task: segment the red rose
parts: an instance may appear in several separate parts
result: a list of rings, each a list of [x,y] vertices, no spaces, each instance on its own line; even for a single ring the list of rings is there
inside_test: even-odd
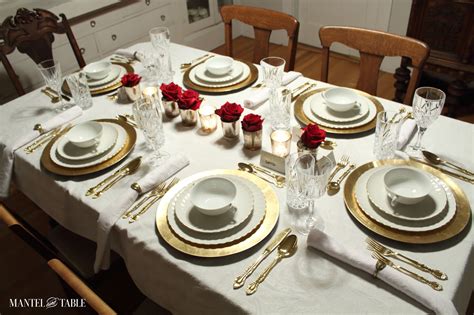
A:
[[[141,78],[138,74],[132,73],[126,73],[121,79],[122,86],[129,87],[133,87],[139,84]]]
[[[162,92],[163,98],[164,98],[168,101],[177,101],[182,92],[182,91],[181,87],[171,82],[170,84],[166,84],[162,83],[160,87],[160,89]]]
[[[221,120],[224,122],[233,122],[239,120],[239,119],[241,115],[244,110],[239,104],[227,102],[214,112],[220,116]]]
[[[247,114],[243,119],[241,123],[242,125],[242,129],[245,131],[249,132],[253,132],[258,131],[262,129],[263,120],[260,115],[251,114]]]
[[[318,125],[316,124],[310,124],[303,128],[301,129],[305,132],[301,135],[301,140],[306,147],[310,149],[314,149],[318,147],[324,141],[326,136],[326,132],[324,130],[320,129]]]
[[[195,110],[199,109],[200,106],[202,101],[199,96],[199,93],[195,91],[191,90],[186,90],[185,92],[181,93],[178,97],[178,105],[180,109],[185,110],[192,109],[190,110]]]

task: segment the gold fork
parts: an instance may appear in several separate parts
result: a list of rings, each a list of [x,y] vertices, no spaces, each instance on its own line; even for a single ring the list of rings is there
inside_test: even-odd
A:
[[[337,161],[336,167],[330,175],[328,179],[328,184],[340,170],[346,167],[349,162],[349,156],[347,155],[343,155],[339,161],[338,163]]]
[[[432,288],[437,291],[442,291],[443,289],[442,285],[435,281],[430,281],[427,279],[418,274],[398,265],[394,263],[390,260],[379,253],[374,251],[373,253],[372,251],[372,257],[393,268],[400,272],[413,278],[423,283],[428,285]]]
[[[140,216],[144,214],[149,208],[166,194],[169,190],[170,189],[179,182],[179,178],[173,178],[173,179],[165,188],[161,190],[159,194],[152,198],[139,212],[134,215],[129,219],[129,223],[132,223],[138,220]]]
[[[370,246],[369,249],[372,249],[377,252],[385,256],[389,257],[393,257],[398,259],[422,271],[429,273],[435,277],[441,280],[447,280],[448,278],[446,274],[439,270],[435,270],[421,263],[395,251],[391,249],[386,247],[378,242],[370,238],[366,238],[366,243]]]
[[[138,203],[123,214],[122,218],[124,219],[128,218],[131,214],[153,197],[157,195],[164,189],[166,182],[163,182],[157,186],[153,189],[144,195]]]

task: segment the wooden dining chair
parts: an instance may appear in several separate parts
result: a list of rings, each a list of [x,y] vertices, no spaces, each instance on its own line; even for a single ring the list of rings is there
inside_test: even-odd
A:
[[[23,8],[17,9],[16,16],[8,16],[0,27],[0,58],[7,72],[10,79],[14,85],[18,95],[24,95],[25,91],[19,80],[17,75],[7,57],[17,49],[21,53],[25,53],[37,64],[45,60],[53,59],[52,44],[54,40],[54,34],[66,34],[80,68],[86,65],[68,21],[64,14],[60,14],[61,20],[54,14],[49,11],[41,9],[33,9],[33,11]]]
[[[329,57],[330,47],[333,43],[340,43],[352,48],[359,50],[360,56],[360,73],[356,88],[376,96],[379,70],[384,56],[397,56],[410,58],[412,62],[413,68],[406,93],[403,102],[406,104],[411,104],[414,92],[419,83],[421,72],[425,62],[429,56],[430,48],[424,43],[415,39],[379,31],[352,27],[334,26],[322,26],[319,31],[319,37],[321,41],[322,49],[322,58],[321,81],[328,82]]]
[[[57,255],[52,246],[26,224],[19,221],[6,207],[6,206],[0,203],[0,220],[4,222],[10,229],[14,233],[18,236],[43,258],[47,261],[47,265],[57,274],[62,281],[80,297],[84,299],[91,309],[92,308],[97,314],[116,314],[116,312],[82,281],[71,268],[66,265]]]
[[[235,5],[224,5],[220,10],[223,21],[225,24],[225,35],[226,55],[233,57],[232,32],[232,20],[234,19],[249,25],[253,26],[255,36],[253,58],[253,63],[259,63],[261,59],[269,56],[269,43],[271,31],[285,29],[289,38],[288,45],[285,70],[287,71],[294,70],[297,44],[298,40],[299,24],[298,20],[292,16],[284,13],[267,9],[247,6]]]

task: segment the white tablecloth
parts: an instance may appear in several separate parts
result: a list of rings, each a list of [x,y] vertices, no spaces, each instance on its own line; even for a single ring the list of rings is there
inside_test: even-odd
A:
[[[299,236],[299,249],[294,257],[285,260],[269,276],[254,295],[246,296],[243,289],[232,290],[233,279],[245,269],[260,254],[269,238],[246,252],[226,258],[212,259],[195,258],[177,252],[162,241],[155,228],[155,211],[148,211],[137,223],[131,224],[121,219],[111,231],[112,248],[124,258],[132,278],[145,295],[175,313],[260,313],[264,314],[339,313],[415,313],[428,312],[420,304],[368,275],[307,247],[305,237]],[[442,283],[445,291],[432,293],[451,299],[460,313],[464,313],[474,284],[473,232],[471,225],[457,237],[439,244],[429,245],[406,245],[377,237],[355,222],[344,207],[343,195],[341,191],[336,196],[325,196],[317,201],[317,207],[324,219],[327,233],[337,236],[341,242],[365,251],[364,239],[369,235],[447,273],[450,279]],[[47,213],[65,227],[94,241],[99,213],[114,206],[114,194],[128,187],[135,177],[129,177],[96,201],[84,196],[85,191],[113,171],[97,176],[69,178],[48,174],[40,166],[41,151],[28,155],[19,149],[15,156],[14,179],[18,187]],[[197,172],[218,168],[236,168],[238,161],[259,162],[258,154],[247,155],[242,149],[242,141],[231,147],[223,138],[221,130],[205,136],[199,134],[197,128],[182,128],[179,117],[164,123],[166,136],[165,151],[180,152],[192,160],[190,165],[179,173],[177,177],[184,178]],[[473,143],[473,125],[444,117],[440,117],[428,130],[423,141],[427,148],[463,163],[472,169]],[[0,107],[0,147],[18,134],[52,114],[49,98],[37,90]],[[346,152],[359,165],[373,160],[372,148],[374,135],[337,138],[336,159]],[[131,105],[116,104],[103,96],[94,98],[94,104],[78,121],[101,118],[114,117],[119,113],[131,113]],[[172,44],[172,60],[175,71],[175,83],[182,85],[179,65],[203,55],[203,51]],[[219,107],[226,101],[241,103],[255,91],[247,89],[238,93],[219,96],[205,96],[207,102]],[[276,189],[280,202],[280,218],[276,227],[277,231],[289,226],[290,220],[286,205],[285,189]],[[474,186],[455,179],[468,196],[470,204],[474,206]],[[138,132],[138,142],[131,157],[147,153],[142,134]],[[402,105],[380,98],[385,108],[397,110]],[[291,89],[308,79],[301,77],[289,85]],[[264,114],[268,105],[262,105],[255,112]],[[129,48],[134,52],[146,43]],[[138,64],[135,69],[139,72],[144,69]],[[260,273],[268,261],[255,272]],[[327,85],[318,81],[318,88]]]

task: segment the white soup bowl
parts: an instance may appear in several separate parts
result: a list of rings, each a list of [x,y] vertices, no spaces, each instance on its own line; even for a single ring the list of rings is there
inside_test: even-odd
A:
[[[89,78],[95,80],[99,80],[104,78],[108,75],[111,70],[111,63],[107,61],[98,61],[100,62],[96,62],[86,65],[83,70]]]
[[[338,112],[343,112],[348,111],[356,107],[360,107],[360,105],[357,101],[358,97],[357,93],[351,89],[340,87],[336,87],[334,88],[330,88],[322,93],[322,96],[325,101],[327,106],[331,109]]]
[[[207,60],[205,63],[206,70],[210,72],[210,73],[218,76],[220,75],[224,75],[228,73],[232,70],[233,62],[234,62],[232,58],[223,56],[216,56]]]
[[[203,214],[211,216],[214,216],[222,214],[228,211],[231,207],[232,203],[236,196],[237,190],[235,185],[230,180],[220,177],[210,177],[212,178],[207,178],[195,184],[190,193],[190,199],[194,206]]]
[[[384,176],[384,180],[385,188],[389,197],[391,200],[391,205],[394,206],[398,203],[409,205],[415,204],[423,200],[432,190],[432,185],[430,179],[422,172],[411,168],[401,167],[389,170]]]
[[[70,142],[74,145],[81,148],[85,148],[97,145],[102,135],[103,130],[103,126],[99,123],[94,121],[87,121],[89,122],[82,123],[75,126],[67,133],[67,137]]]

